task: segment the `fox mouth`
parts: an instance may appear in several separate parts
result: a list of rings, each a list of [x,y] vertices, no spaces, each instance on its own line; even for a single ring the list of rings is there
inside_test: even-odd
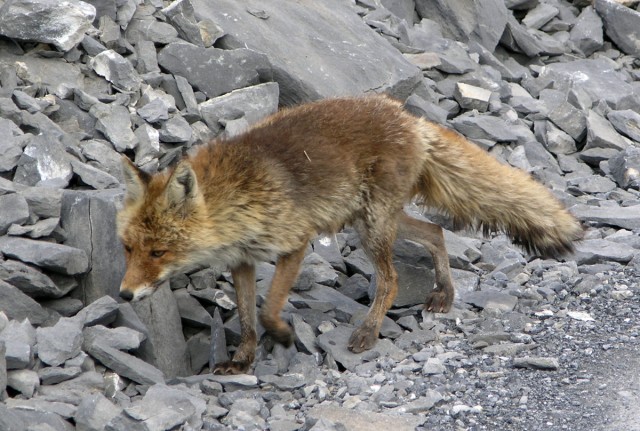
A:
[[[152,295],[158,288],[164,280],[160,280],[156,282],[151,284],[145,285],[133,291],[129,290],[120,290],[120,297],[128,302],[137,302]]]

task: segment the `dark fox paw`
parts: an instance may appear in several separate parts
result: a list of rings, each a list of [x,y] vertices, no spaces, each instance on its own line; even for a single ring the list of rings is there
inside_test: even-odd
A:
[[[222,375],[229,375],[246,374],[252,364],[247,361],[226,361],[221,363],[216,364],[213,369],[213,374]]]
[[[449,294],[446,290],[437,290],[432,292],[427,295],[424,307],[426,311],[432,312],[443,313],[447,313],[451,308],[453,301],[453,295]]]
[[[376,343],[378,338],[378,334],[372,329],[364,325],[357,328],[352,334],[349,340],[348,344],[348,348],[351,352],[356,353],[360,353],[366,350],[370,350]]]

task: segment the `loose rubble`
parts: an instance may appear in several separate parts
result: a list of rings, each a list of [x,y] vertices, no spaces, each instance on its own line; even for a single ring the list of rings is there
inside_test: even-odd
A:
[[[328,0],[319,2],[204,0],[84,1],[18,0],[0,3],[0,270],[0,430],[315,430],[369,429],[372,423],[400,430],[540,430],[561,429],[638,430],[640,393],[640,78],[640,6],[634,1],[594,0],[474,0],[452,5],[444,0]],[[115,227],[115,215],[123,195],[120,161],[124,154],[149,173],[158,172],[215,137],[233,136],[279,108],[320,98],[383,91],[405,101],[409,111],[457,130],[504,162],[525,170],[550,188],[585,225],[585,237],[574,254],[558,261],[527,256],[500,234],[485,238],[474,232],[445,232],[457,294],[454,309],[445,315],[424,312],[420,304],[434,282],[430,255],[409,240],[395,245],[401,292],[385,321],[376,348],[357,356],[346,349],[346,339],[364,316],[375,285],[374,271],[352,229],[313,241],[284,313],[296,333],[295,345],[287,349],[262,336],[253,375],[221,376],[210,374],[209,365],[227,359],[240,339],[232,276],[222,268],[203,268],[174,277],[147,300],[132,304],[115,301],[125,264]],[[259,307],[275,270],[271,262],[257,268]],[[450,220],[432,212],[424,215],[450,229]],[[412,205],[406,211],[422,217]]]

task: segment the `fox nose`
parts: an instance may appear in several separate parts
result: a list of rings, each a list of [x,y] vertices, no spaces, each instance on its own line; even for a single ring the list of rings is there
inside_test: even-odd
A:
[[[126,290],[122,290],[121,292],[120,290],[119,296],[123,299],[127,301],[131,301],[133,299],[134,295],[131,291]]]

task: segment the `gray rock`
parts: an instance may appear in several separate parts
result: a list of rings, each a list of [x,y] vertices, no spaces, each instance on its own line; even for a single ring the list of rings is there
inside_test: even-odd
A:
[[[14,178],[15,183],[33,186],[40,185],[48,185],[66,187],[71,179],[73,173],[70,165],[69,156],[66,152],[62,144],[49,136],[42,134],[41,135],[29,137],[22,156],[19,161]]]
[[[544,144],[545,148],[550,152],[556,155],[572,154],[577,151],[575,140],[568,134],[556,126],[550,121],[536,121],[534,124],[534,129],[537,140]]]
[[[82,369],[80,367],[68,366],[63,367],[48,367],[38,370],[38,375],[40,379],[42,385],[54,385],[74,378],[78,376],[82,373]]]
[[[344,259],[348,272],[360,274],[370,279],[375,273],[375,269],[373,265],[369,260],[366,254],[362,248],[359,248],[353,251]]]
[[[315,419],[318,421],[312,430],[317,431],[331,431],[340,429],[344,429],[352,431],[363,431],[370,430],[372,422],[382,429],[392,429],[395,431],[413,431],[424,423],[424,415],[407,414],[399,409],[392,413],[381,412],[363,411],[338,406],[332,403],[320,403],[313,406],[307,413],[307,417]],[[316,427],[323,421],[336,424],[335,428]]]
[[[142,359],[158,367],[167,378],[186,375],[190,373],[189,362],[187,358],[187,348],[183,333],[181,320],[176,299],[166,283],[154,292],[150,297],[132,304],[133,308],[149,331],[147,340],[138,355]]]
[[[219,130],[222,122],[240,118],[244,118],[250,126],[265,117],[276,112],[278,107],[279,93],[278,84],[274,83],[265,83],[254,86],[235,90],[223,96],[213,98],[199,105],[200,112],[205,123],[213,130]]]
[[[518,297],[493,289],[482,289],[484,290],[472,292],[466,292],[461,296],[461,300],[478,308],[486,310],[494,310],[504,312],[512,311],[515,307],[518,301]]]
[[[30,322],[37,325],[41,325],[49,320],[51,316],[42,306],[33,299],[20,291],[20,290],[12,285],[0,280],[0,308],[10,319],[21,320],[28,318]]]
[[[133,350],[138,349],[140,345],[146,338],[144,334],[136,330],[124,327],[110,328],[100,325],[94,325],[84,329],[83,334],[84,340],[83,344],[87,346],[93,343],[97,343],[111,347],[120,350]]]
[[[89,262],[86,253],[82,250],[72,247],[66,245],[15,237],[2,237],[0,240],[0,251],[8,257],[20,260],[26,263],[31,263],[46,269],[69,275],[76,275],[86,272],[89,268]]]
[[[7,372],[7,386],[21,393],[26,399],[32,398],[40,385],[40,380],[36,371],[28,370],[24,369],[22,370],[12,370]]]
[[[503,2],[494,0],[488,1],[472,1],[455,6],[443,0],[417,0],[415,5],[417,13],[423,18],[429,18],[440,24],[446,37],[450,39],[466,42],[473,40],[479,42],[489,51],[494,51],[506,26],[508,11]]]
[[[335,269],[343,273],[346,273],[346,265],[343,259],[340,246],[338,243],[338,239],[337,235],[324,235],[318,237],[313,240],[312,245],[314,252],[321,256],[324,259]]]
[[[169,106],[164,100],[160,98],[154,99],[137,110],[138,115],[146,121],[150,123],[157,123],[161,121],[169,120]]]
[[[50,236],[59,225],[59,218],[48,218],[50,219],[41,220],[31,225],[22,226],[15,224],[11,225],[7,232],[8,235],[17,236],[26,236],[33,239],[36,239]]]
[[[126,150],[133,149],[137,144],[137,140],[135,135],[131,129],[131,121],[129,111],[123,106],[112,103],[107,105],[101,104],[93,105],[90,110],[90,114],[96,118],[96,130],[100,131],[114,146],[118,152],[123,152]]]
[[[575,244],[575,252],[572,257],[578,265],[582,265],[613,261],[627,264],[634,256],[638,251],[630,246],[624,244],[606,240],[607,239],[587,239]]]
[[[568,181],[569,190],[576,189],[583,193],[589,193],[593,194],[598,193],[606,193],[616,189],[616,184],[608,178],[597,175],[590,175],[592,176],[573,178]]]
[[[188,122],[180,115],[176,115],[163,123],[159,131],[159,137],[160,141],[168,143],[178,143],[190,141],[192,135],[192,131]]]
[[[422,117],[439,124],[446,124],[447,120],[448,112],[436,104],[432,102],[425,100],[413,93],[405,102],[405,109],[417,116]]]
[[[74,431],[74,426],[55,413],[35,411],[31,409],[9,408],[3,404],[0,404],[0,429],[12,430],[38,430],[38,426],[45,426],[44,431]]]
[[[62,190],[43,187],[30,187],[20,191],[20,193],[27,201],[31,217],[46,218],[59,218],[61,210]]]
[[[530,28],[539,29],[542,27],[557,15],[558,15],[558,9],[552,5],[547,3],[541,3],[532,9],[530,9],[522,20],[522,22],[526,27]]]
[[[418,329],[411,331],[406,331],[399,337],[395,340],[394,344],[399,348],[405,350],[409,350],[415,348],[421,348],[429,343],[434,341],[438,339],[438,334],[434,330],[426,329]]]
[[[332,266],[317,253],[311,253],[304,258],[302,265],[302,269],[294,285],[295,290],[309,290],[316,283],[328,286],[333,286],[337,283],[338,276]]]
[[[513,15],[507,15],[507,22],[505,30],[500,40],[501,44],[516,52],[520,52],[525,54],[529,57],[534,57],[544,53],[545,50],[541,41],[530,32],[522,25],[521,25]]]
[[[242,87],[258,84],[263,76],[270,75],[270,65],[265,55],[258,52],[247,49],[224,50],[216,48],[203,48],[187,43],[180,42],[169,44],[158,53],[158,61],[160,65],[171,73],[185,77],[192,86],[203,92],[210,98],[216,97]]]
[[[595,207],[584,205],[577,205],[572,208],[572,213],[580,220],[593,222],[632,230],[640,228],[640,205],[626,207],[613,206],[601,207]]]
[[[4,138],[0,143],[0,172],[12,171],[17,165],[26,143],[23,136],[24,134],[14,122],[8,119],[0,118],[0,132]]]
[[[10,194],[0,195],[0,207],[4,209],[0,213],[0,235],[5,235],[12,224],[16,224],[20,225],[26,222],[29,217],[29,208],[26,200],[22,195],[15,193],[8,193]]]
[[[557,126],[571,136],[574,140],[579,141],[583,138],[587,130],[585,114],[569,103],[565,94],[558,90],[547,89],[540,92],[540,100],[544,102],[548,110],[547,115],[550,120]]]
[[[104,430],[109,421],[121,413],[122,408],[115,405],[100,393],[94,393],[83,398],[77,408],[74,418],[77,431],[100,431]]]
[[[640,114],[632,110],[623,110],[621,111],[611,111],[607,114],[607,118],[617,131],[635,141],[640,143]]]
[[[43,362],[51,366],[58,366],[64,363],[68,359],[75,357],[80,353],[83,339],[82,334],[83,323],[74,318],[61,318],[54,326],[37,328],[36,332],[38,356]]]
[[[79,160],[71,159],[71,164],[74,174],[77,175],[81,182],[95,189],[104,189],[118,187],[119,183],[118,179],[96,167],[80,162]]]
[[[232,0],[226,0],[216,3],[215,7],[206,0],[192,0],[200,19],[205,18],[219,24],[227,34],[220,42],[224,49],[236,49],[245,47],[266,54],[273,66],[274,79],[280,85],[281,105],[289,105],[325,97],[372,92],[386,92],[402,99],[406,98],[422,78],[420,70],[411,64],[390,44],[386,42],[362,21],[351,6],[337,0],[309,3],[294,3],[284,0],[271,1],[267,4],[258,0],[252,0],[241,4]],[[264,20],[250,13],[251,9],[263,11],[265,15],[280,18]],[[336,43],[333,34],[341,34],[341,43]]]
[[[113,50],[108,50],[99,53],[90,60],[89,64],[98,75],[102,76],[110,82],[116,87],[121,90],[128,91],[137,91],[140,87],[141,81],[133,66],[129,61]]]
[[[329,354],[338,362],[350,371],[354,371],[356,367],[365,361],[387,356],[397,361],[404,359],[407,355],[407,353],[399,349],[388,339],[379,339],[375,345],[371,350],[358,354],[350,352],[347,347],[349,338],[355,328],[350,326],[341,325],[330,331],[319,335],[317,339],[317,343],[320,348]]]
[[[139,166],[143,166],[146,164],[151,162],[156,159],[161,155],[159,134],[158,130],[147,124],[143,124],[136,129],[134,133],[138,141],[138,144],[136,148],[135,163]]]
[[[398,274],[398,293],[393,303],[395,307],[405,307],[424,303],[427,292],[434,286],[433,262],[429,253],[421,246],[406,240],[395,242],[393,250],[393,259],[394,265]],[[370,297],[373,298],[374,290],[372,284],[371,288]]]
[[[225,329],[222,318],[220,314],[220,309],[216,308],[214,312],[211,327],[211,338],[209,356],[209,366],[212,370],[216,364],[229,360],[229,356],[227,351],[227,347]]]
[[[117,236],[115,223],[116,207],[114,203],[120,200],[122,195],[122,189],[112,189],[102,191],[79,191],[65,190],[62,200],[61,225],[67,233],[66,244],[82,249],[86,254],[91,256],[91,267],[79,280],[79,296],[85,304],[89,304],[106,295],[117,297],[119,286],[125,271],[124,251]]]
[[[103,344],[97,338],[94,342],[84,346],[87,352],[105,366],[118,374],[134,381],[140,384],[152,385],[158,383],[164,383],[165,379],[162,371],[138,358],[129,354],[113,348],[107,345]]]
[[[602,148],[597,147],[590,149],[581,151],[580,156],[579,154],[580,159],[589,165],[594,167],[598,167],[603,161],[605,162],[619,153],[619,151],[612,148]]]
[[[527,368],[539,370],[556,370],[560,368],[559,360],[557,358],[549,357],[525,357],[521,358],[514,358],[513,363],[514,367],[519,368]]]
[[[601,19],[592,6],[587,6],[582,10],[570,32],[570,39],[585,56],[589,56],[602,48],[604,42],[603,37],[603,24]]]
[[[5,399],[7,395],[6,396],[7,376],[7,367],[5,354],[6,352],[5,345],[5,341],[0,341],[0,399]],[[0,426],[3,426],[2,419],[0,419]]]
[[[609,160],[608,165],[612,175],[618,185],[625,189],[632,187],[636,189],[640,189],[640,148],[630,146],[625,150],[620,152]]]
[[[316,345],[316,335],[311,325],[305,322],[302,316],[294,312],[291,316],[291,321],[295,336],[295,344],[299,351],[311,354],[315,354],[320,351]]]
[[[135,45],[136,59],[136,71],[140,74],[157,73],[161,72],[157,60],[157,54],[155,49],[155,45],[152,41],[144,40],[138,40]]]
[[[265,420],[259,415],[262,408],[261,400],[246,398],[239,398],[231,406],[228,414],[224,419],[225,424],[232,429],[264,429],[266,425]]]
[[[452,40],[434,36],[426,32],[421,31],[421,27],[415,26],[409,33],[412,45],[431,54],[435,54],[439,60],[439,64],[434,67],[443,72],[455,74],[462,74],[473,71],[478,67],[477,62],[473,61],[466,50]]]
[[[91,23],[95,17],[96,11],[93,6],[81,1],[72,1],[61,4],[54,0],[20,0],[7,3],[0,18],[0,34],[7,37],[53,44],[62,51],[68,51],[81,42],[86,31],[91,28]]]
[[[514,133],[513,128],[500,118],[486,115],[480,115],[476,116],[460,116],[455,118],[451,123],[456,130],[470,139],[486,139],[499,142],[517,141],[518,136]]]
[[[33,298],[39,299],[48,298],[58,298],[67,294],[74,285],[62,285],[58,286],[52,279],[35,267],[28,265],[16,260],[5,260],[0,262],[0,278],[8,283],[13,285],[25,293]]]
[[[187,289],[179,289],[172,292],[176,298],[176,299],[180,315],[184,322],[192,326],[209,328],[212,324],[213,320],[211,315],[209,313],[200,303],[197,299],[190,295]]]
[[[174,27],[167,23],[159,21],[150,17],[147,19],[146,17],[142,19],[134,19],[129,25],[126,30],[126,38],[133,43],[139,40],[148,40],[161,45],[165,45],[178,41],[178,32]]]
[[[583,150],[586,150],[597,147],[604,148],[612,148],[618,150],[624,150],[629,145],[625,139],[620,135],[617,132],[607,120],[598,114],[591,110],[588,111],[587,118],[587,140]]]
[[[141,401],[130,407],[125,408],[125,412],[131,417],[144,423],[148,429],[169,429],[182,424],[198,429],[202,428],[202,415],[206,409],[207,404],[205,400],[197,396],[184,388],[178,387],[171,387],[161,384],[157,384],[149,388]]]
[[[636,56],[640,56],[640,13],[625,5],[612,0],[595,0],[594,5],[595,9],[603,20],[606,34],[621,50],[630,55]]]
[[[205,47],[205,46],[199,25],[195,17],[195,11],[192,3],[188,0],[180,0],[172,3],[160,11],[166,16],[167,20],[177,31],[179,36],[183,39],[197,46]]]
[[[28,367],[33,361],[36,343],[36,332],[28,318],[22,321],[14,320],[9,321],[6,327],[0,333],[0,343],[4,344],[5,351],[4,355],[5,361],[5,369],[23,369]]]
[[[104,296],[92,302],[81,311],[75,318],[85,327],[96,325],[109,325],[115,320],[119,310],[119,305],[111,296]]]

